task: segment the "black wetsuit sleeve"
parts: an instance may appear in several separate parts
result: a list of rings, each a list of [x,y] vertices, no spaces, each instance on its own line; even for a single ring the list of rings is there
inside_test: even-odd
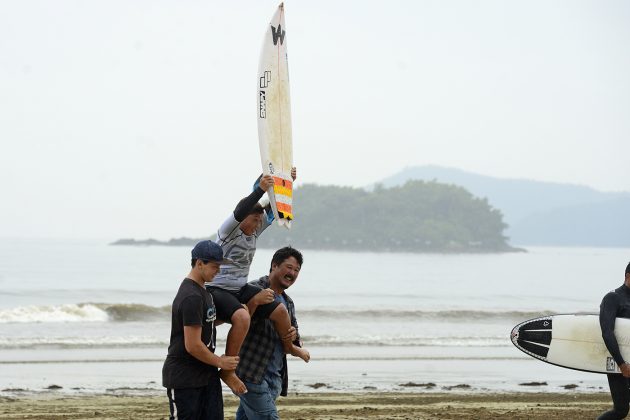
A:
[[[620,352],[618,343],[614,333],[615,322],[619,304],[616,294],[612,292],[606,295],[603,299],[600,306],[600,313],[599,318],[602,335],[605,345],[617,364],[620,366],[625,362]]]
[[[254,206],[260,199],[264,194],[266,192],[259,187],[256,187],[252,193],[246,197],[241,200],[237,205],[234,211],[234,217],[238,222],[242,222],[249,214],[251,210]]]

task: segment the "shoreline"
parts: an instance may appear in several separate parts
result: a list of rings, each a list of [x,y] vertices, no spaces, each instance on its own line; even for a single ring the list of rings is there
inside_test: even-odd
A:
[[[329,244],[325,246],[314,246],[307,244],[302,244],[299,248],[303,250],[313,251],[336,252],[378,253],[397,254],[422,254],[431,255],[435,254],[452,255],[480,255],[514,253],[528,253],[526,246],[513,246],[508,244],[504,247],[498,248],[481,248],[469,245],[455,248],[444,247],[428,248],[413,248],[393,249],[390,247],[356,247],[343,243]],[[200,241],[209,239],[215,241],[217,235],[213,235],[209,238],[199,238],[195,239],[186,237],[174,238],[167,240],[160,240],[152,238],[143,239],[127,238],[120,238],[106,244],[109,246],[156,247],[191,247]],[[281,245],[273,243],[262,243],[257,249],[275,250]]]
[[[308,419],[318,420],[331,419],[339,420],[354,419],[444,419],[469,418],[490,419],[593,419],[612,406],[609,392],[579,393],[483,393],[475,394],[438,392],[434,393],[292,393],[287,397],[279,397],[278,404],[280,417],[287,420]],[[24,419],[40,420],[101,418],[112,419],[138,419],[143,420],[168,419],[168,404],[166,394],[161,396],[105,395],[75,396],[48,394],[19,397],[0,397],[0,417],[4,419]],[[233,418],[239,400],[234,395],[224,395],[225,419]]]

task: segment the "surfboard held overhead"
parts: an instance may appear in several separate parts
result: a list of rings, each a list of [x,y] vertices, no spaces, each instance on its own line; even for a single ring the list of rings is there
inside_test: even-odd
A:
[[[293,166],[293,155],[289,79],[287,53],[287,33],[284,18],[284,6],[282,2],[278,7],[267,28],[264,38],[259,62],[257,84],[258,126],[259,148],[263,173],[274,177],[273,191],[268,191],[269,198],[275,218],[281,226],[289,228],[294,217],[293,206],[293,181],[291,177],[291,170]]]

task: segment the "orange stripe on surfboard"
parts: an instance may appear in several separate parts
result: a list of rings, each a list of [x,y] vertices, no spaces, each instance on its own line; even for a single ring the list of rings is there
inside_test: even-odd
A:
[[[292,206],[284,203],[276,202],[276,207],[278,211],[283,213],[286,219],[287,218],[292,219]]]
[[[292,181],[287,180],[280,177],[273,176],[274,181],[274,185],[284,187],[290,189],[292,189]]]

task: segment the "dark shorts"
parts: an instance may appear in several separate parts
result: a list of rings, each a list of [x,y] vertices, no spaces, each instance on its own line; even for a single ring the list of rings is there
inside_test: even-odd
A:
[[[246,284],[239,290],[234,292],[216,287],[207,287],[207,289],[212,295],[217,312],[217,318],[224,322],[230,323],[232,316],[236,310],[243,308],[242,304],[246,304],[253,297],[262,290],[260,287],[250,284]],[[267,304],[258,306],[252,317],[255,319],[263,319],[268,318],[273,311],[280,303],[275,301]]]
[[[210,382],[206,387],[178,389],[167,389],[167,393],[169,400],[170,416],[170,420],[178,419],[179,420],[224,420],[224,414],[221,384],[218,376],[210,378]]]

